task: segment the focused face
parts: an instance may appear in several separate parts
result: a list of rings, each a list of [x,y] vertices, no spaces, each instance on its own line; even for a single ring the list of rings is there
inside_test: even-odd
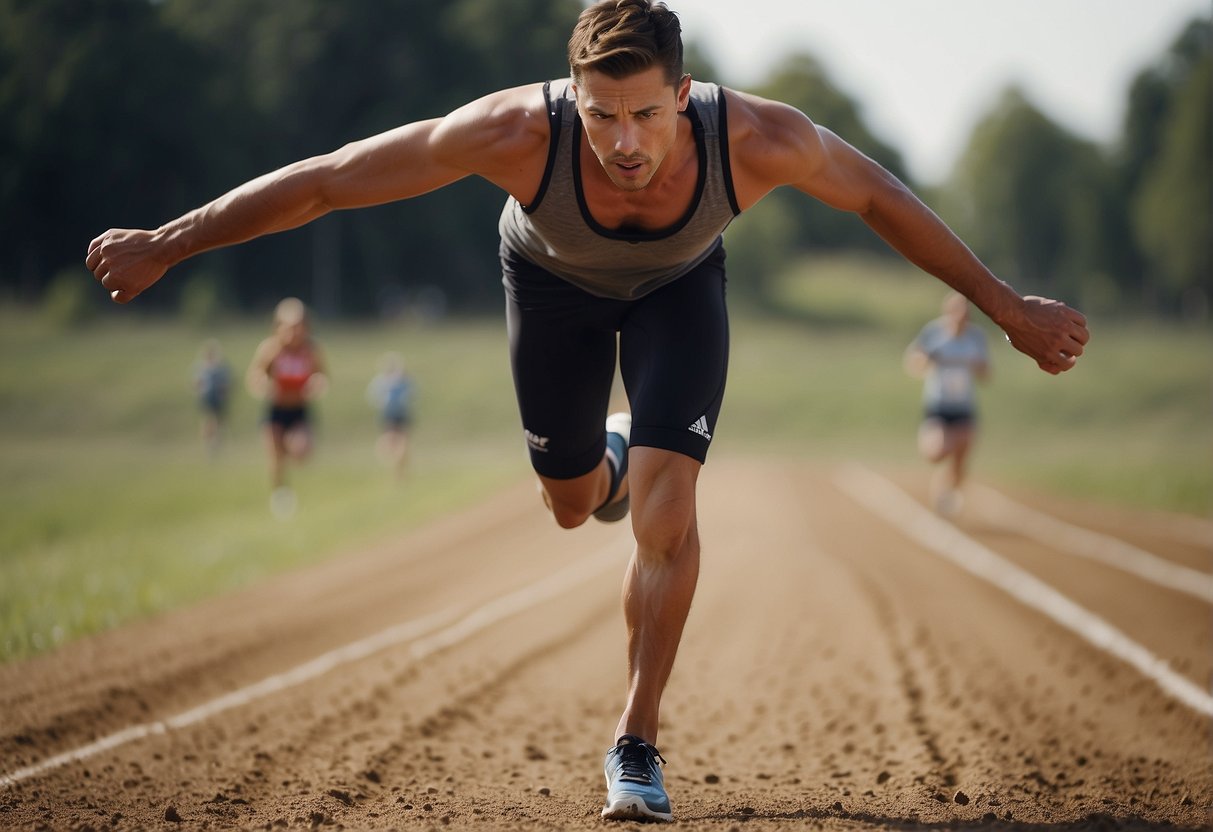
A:
[[[618,80],[596,71],[586,71],[579,84],[574,84],[578,110],[589,143],[606,174],[615,185],[623,190],[634,191],[646,188],[674,144],[677,134],[679,113],[687,108],[690,89],[690,77],[686,75],[676,87],[668,83],[660,66]]]

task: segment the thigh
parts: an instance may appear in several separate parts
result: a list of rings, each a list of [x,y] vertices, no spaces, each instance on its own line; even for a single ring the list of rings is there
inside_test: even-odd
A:
[[[532,466],[543,477],[568,480],[588,473],[599,464],[605,451],[605,421],[615,370],[617,337],[614,323],[622,302],[599,299],[536,267],[503,252],[511,365],[518,405]]]
[[[636,302],[626,315],[620,334],[621,370],[633,413],[631,445],[653,447],[682,454],[702,463],[706,458],[724,396],[729,350],[729,332],[725,296],[724,251],[721,247],[693,271]]]

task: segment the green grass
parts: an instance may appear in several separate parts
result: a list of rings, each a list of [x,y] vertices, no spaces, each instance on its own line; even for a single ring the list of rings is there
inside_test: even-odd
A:
[[[233,322],[206,333],[115,306],[90,325],[73,330],[53,329],[27,310],[0,309],[0,627],[0,661],[31,655],[87,633],[232,589],[396,534],[529,475],[513,398],[501,320],[420,324],[319,324],[316,329],[331,364],[332,387],[318,407],[317,455],[293,476],[302,509],[289,523],[271,518],[257,402],[237,391],[221,456],[209,462],[198,438],[190,368],[205,337],[219,337],[238,377],[266,327],[263,322]],[[982,395],[983,429],[974,463],[980,477],[1092,500],[1207,515],[1213,495],[1212,335],[1163,323],[1116,324],[1094,320],[1092,349],[1075,370],[1057,378],[1041,372],[992,333],[995,377]],[[919,386],[900,370],[901,351],[942,299],[942,288],[912,270],[882,261],[848,259],[797,264],[775,287],[786,314],[777,320],[735,315],[729,391],[713,454],[754,453],[821,459],[856,458],[883,465],[918,465],[914,452]],[[414,452],[407,480],[396,484],[372,453],[378,425],[363,391],[386,349],[404,354],[419,386]]]

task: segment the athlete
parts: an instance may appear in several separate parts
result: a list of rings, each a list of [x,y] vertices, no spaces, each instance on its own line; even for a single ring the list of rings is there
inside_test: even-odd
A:
[[[257,346],[246,375],[246,386],[252,395],[267,402],[264,426],[271,484],[271,511],[280,518],[290,517],[296,509],[296,496],[286,483],[287,460],[302,462],[311,454],[313,440],[310,420],[309,403],[324,392],[327,386],[324,362],[320,347],[311,336],[306,307],[298,298],[286,298],[276,306],[273,319],[273,333]]]
[[[231,372],[218,340],[211,338],[204,343],[194,369],[194,386],[202,416],[200,429],[204,446],[209,457],[213,459],[218,454],[221,442],[223,426],[226,419],[231,381]]]
[[[976,384],[989,378],[989,359],[986,338],[982,330],[969,320],[969,304],[965,297],[951,292],[943,302],[942,315],[926,324],[906,350],[904,358],[905,367],[912,376],[924,379],[923,392],[924,415],[918,433],[918,446],[921,455],[931,464],[948,463],[937,467],[931,483],[931,500],[937,511],[944,516],[953,516],[960,510],[962,502],[961,487],[966,474],[969,455],[976,432]]]
[[[648,0],[603,0],[583,11],[569,41],[570,78],[496,91],[438,118],[415,122],[264,175],[155,230],[109,229],[90,243],[86,264],[116,302],[128,303],[176,264],[203,251],[298,226],[332,211],[415,197],[473,174],[495,184],[508,194],[499,225],[512,365],[525,440],[549,510],[560,527],[575,528],[592,516],[607,520],[629,513],[636,545],[624,577],[623,605],[627,634],[627,696],[606,760],[608,818],[672,819],[657,750],[659,707],[694,593],[701,555],[696,520],[696,481],[717,427],[728,353],[722,232],[732,219],[778,186],[791,186],[840,210],[855,212],[901,254],[972,300],[1049,374],[1072,368],[1089,338],[1083,316],[1058,301],[1023,296],[995,277],[935,215],[887,171],[789,105],[690,79],[684,72],[679,21],[664,5]],[[619,339],[618,359],[631,411],[604,425]]]
[[[376,446],[379,455],[391,468],[396,478],[400,479],[403,475],[408,456],[413,409],[414,383],[398,352],[384,353],[380,360],[380,368],[369,384],[366,393],[368,401],[379,411],[381,430]]]

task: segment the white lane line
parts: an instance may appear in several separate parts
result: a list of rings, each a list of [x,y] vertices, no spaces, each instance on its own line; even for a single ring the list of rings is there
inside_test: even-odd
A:
[[[987,581],[1082,637],[1096,647],[1124,661],[1153,681],[1166,693],[1201,714],[1213,717],[1213,695],[1182,675],[1172,670],[1167,663],[1100,617],[1075,603],[1049,585],[960,532],[957,528],[937,517],[888,480],[860,466],[848,466],[835,474],[835,483],[858,503],[882,518],[920,544],[972,574]]]
[[[62,752],[32,765],[0,775],[0,790],[67,764],[82,761],[98,754],[147,737],[190,726],[218,714],[315,679],[340,666],[364,659],[386,648],[412,641],[409,654],[413,660],[419,660],[453,645],[502,620],[553,598],[605,572],[609,567],[621,565],[620,552],[627,549],[623,540],[604,546],[600,551],[538,581],[467,612],[465,608],[450,608],[415,620],[404,622],[325,653],[296,667],[218,697],[189,710],[166,719],[132,726],[80,747]]]
[[[982,502],[992,507],[997,519],[1019,532],[1050,546],[1063,549],[1074,555],[1103,563],[1164,587],[1191,595],[1213,604],[1213,575],[1172,562],[1116,538],[1073,525],[1018,503],[991,488],[975,485],[973,489],[979,494]]]

